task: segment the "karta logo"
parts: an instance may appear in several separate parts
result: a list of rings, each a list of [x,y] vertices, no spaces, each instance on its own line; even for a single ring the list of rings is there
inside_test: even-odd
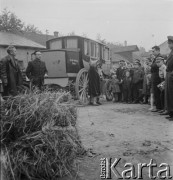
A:
[[[148,164],[144,163],[138,163],[136,167],[138,168],[136,169],[134,164],[130,163],[125,163],[123,169],[124,167],[123,171],[120,172],[118,166],[121,160],[121,158],[115,158],[113,162],[112,158],[102,158],[100,159],[101,163],[100,162],[101,169],[101,173],[100,178],[103,179],[143,179],[143,168],[147,168],[148,170],[148,177],[151,179],[172,179],[172,177],[170,174],[170,166],[166,163],[162,163],[158,166],[157,164],[153,162],[153,160],[152,158]],[[157,166],[157,172],[154,176],[154,170],[153,172],[154,167],[156,168]]]

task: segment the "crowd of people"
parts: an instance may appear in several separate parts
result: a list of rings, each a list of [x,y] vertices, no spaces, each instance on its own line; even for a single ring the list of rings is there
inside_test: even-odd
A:
[[[122,59],[119,63],[119,67],[115,72],[111,74],[111,83],[109,88],[113,96],[113,102],[131,103],[138,104],[138,103],[145,104],[150,104],[150,111],[157,112],[161,115],[168,115],[167,119],[173,122],[173,36],[168,36],[168,45],[171,51],[168,57],[164,56],[160,54],[160,49],[157,45],[152,48],[152,55],[148,58],[141,64],[141,61],[137,59],[131,64],[127,65]],[[3,97],[14,96],[18,94],[18,89],[16,88],[23,84],[23,79],[22,72],[19,66],[18,61],[16,58],[16,48],[13,46],[9,46],[7,49],[7,56],[0,60],[0,89],[1,101],[3,101]],[[102,65],[99,61],[95,62],[90,61],[90,68],[88,72],[89,81],[89,85],[88,92],[90,99],[89,104],[94,106],[101,105],[100,99],[100,95],[105,95],[105,84],[104,74],[101,67]],[[41,51],[35,51],[31,56],[31,60],[28,64],[26,71],[26,77],[29,79],[31,84],[41,90],[44,84],[44,77],[48,74],[46,67],[45,62],[41,61]]]
[[[142,64],[137,58],[132,64],[127,66],[123,59],[119,62],[119,66],[115,72],[111,76],[111,91],[113,95],[113,102],[117,102],[139,104],[137,103],[144,104],[150,104],[150,112],[157,112],[161,115],[168,115],[167,119],[173,122],[173,36],[168,36],[168,45],[171,51],[168,57],[160,54],[160,50],[159,46],[152,47],[152,52],[151,57],[147,58]],[[96,106],[101,105],[99,98],[101,94],[104,94],[103,85],[104,81],[102,77],[103,71],[101,74],[99,70],[100,68],[100,63],[91,63],[90,68],[88,73],[89,75],[89,90],[90,100],[89,104]]]

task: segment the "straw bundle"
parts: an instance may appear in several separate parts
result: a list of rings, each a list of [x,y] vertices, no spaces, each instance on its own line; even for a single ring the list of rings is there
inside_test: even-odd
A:
[[[19,95],[14,98],[10,98],[2,105],[1,110],[2,118],[0,135],[1,133],[1,147],[3,149],[6,160],[4,164],[6,172],[9,176],[9,179],[14,179],[18,180],[27,179],[39,179],[52,180],[65,175],[71,175],[74,171],[74,159],[80,154],[85,152],[81,144],[75,125],[76,125],[77,113],[76,107],[71,103],[70,99],[71,97],[69,93],[63,92],[46,92],[39,94],[38,93]]]

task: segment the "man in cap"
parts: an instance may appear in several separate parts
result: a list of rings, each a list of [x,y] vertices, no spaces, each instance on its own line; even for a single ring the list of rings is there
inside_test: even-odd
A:
[[[164,58],[161,56],[160,56],[156,58],[156,63],[159,68],[159,76],[161,80],[161,82],[158,86],[158,89],[159,87],[161,94],[160,92],[161,107],[162,110],[158,112],[163,113],[165,113],[166,110],[164,106],[164,86],[166,75],[166,65],[164,63]]]
[[[156,109],[152,109],[151,111],[153,112],[157,112],[161,110],[160,92],[159,88],[157,87],[161,82],[161,80],[159,76],[159,68],[156,63],[156,61],[157,57],[161,56],[160,53],[160,48],[159,46],[156,46],[152,47],[152,53],[154,56],[153,61],[151,67],[151,93],[153,93],[155,105],[156,107]]]
[[[169,117],[165,117],[171,121],[173,121],[173,36],[168,36],[168,45],[171,51],[167,59],[166,65],[167,65],[166,73],[165,86],[165,107],[168,111],[169,115]]]
[[[41,52],[39,51],[35,51],[35,58],[34,60],[29,62],[28,65],[27,69],[26,70],[26,74],[27,76],[30,80],[33,86],[37,87],[37,89],[38,87],[40,91],[41,90],[44,84],[44,77],[47,76],[48,71],[47,70],[45,63],[46,62],[41,61]]]
[[[16,56],[17,52],[15,47],[10,45],[9,47],[8,45],[7,52],[9,54],[2,59],[1,58],[0,65],[0,78],[2,81],[4,92],[3,91],[3,96],[7,96],[11,95],[14,96],[18,94],[18,92],[17,87],[23,84],[23,80],[22,73],[20,69],[18,59],[17,61]]]
[[[144,74],[142,70],[141,71],[141,66],[140,62],[135,61],[137,62],[134,63],[134,67],[132,81],[132,89],[133,99],[133,103],[139,103],[140,99],[140,93],[139,95],[140,90],[142,87],[141,85],[143,84],[141,83],[143,80]]]

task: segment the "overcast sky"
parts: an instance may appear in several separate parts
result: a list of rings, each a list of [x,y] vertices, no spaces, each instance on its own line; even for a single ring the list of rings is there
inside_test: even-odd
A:
[[[118,42],[122,43],[126,40],[128,45],[134,44],[145,47],[148,51],[155,44],[159,45],[167,39],[167,35],[173,35],[173,0],[0,0],[1,4],[0,5],[1,10],[6,8],[14,13],[27,24],[33,24],[45,33],[46,29],[49,30],[49,34],[53,34],[54,31],[58,31],[63,34],[66,34],[73,31],[78,35],[87,34],[88,38],[96,39],[98,32],[103,39],[112,42]]]

